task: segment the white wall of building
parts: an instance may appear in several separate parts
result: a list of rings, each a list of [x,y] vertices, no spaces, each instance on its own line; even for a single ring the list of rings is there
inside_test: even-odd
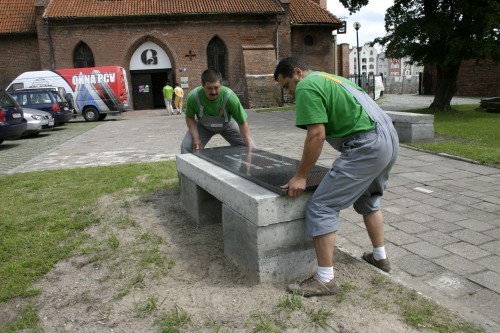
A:
[[[360,53],[360,57],[361,75],[373,74],[377,74],[377,59],[378,53],[376,49],[366,44],[361,47]],[[355,46],[350,50],[349,59],[349,71],[350,75],[354,75],[358,74],[357,66],[358,64],[357,55],[358,57],[357,51]]]

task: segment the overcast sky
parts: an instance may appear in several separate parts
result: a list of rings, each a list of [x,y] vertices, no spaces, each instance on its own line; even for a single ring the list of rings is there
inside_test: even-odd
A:
[[[359,36],[359,45],[361,46],[377,37],[381,37],[385,35],[384,18],[387,8],[393,5],[393,0],[369,0],[369,4],[357,12],[352,15],[349,15],[349,11],[337,0],[327,0],[327,9],[337,17],[347,21],[347,33],[343,34],[337,35],[337,40],[338,44],[347,43],[352,47],[356,47],[356,32],[353,26],[354,22],[358,22],[362,25],[358,32]],[[380,51],[380,47],[376,48]]]

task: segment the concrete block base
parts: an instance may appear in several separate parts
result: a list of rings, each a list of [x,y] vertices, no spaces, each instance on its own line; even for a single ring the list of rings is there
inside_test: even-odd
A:
[[[191,154],[177,155],[177,167],[181,183],[181,197],[185,208],[198,224],[222,222],[223,228],[224,252],[246,275],[250,281],[272,283],[290,282],[301,278],[313,272],[316,265],[316,259],[312,241],[305,234],[305,206],[312,193],[306,193],[296,198],[282,197],[239,176]]]
[[[434,129],[433,125],[434,121],[434,116],[432,115],[411,113],[405,112],[385,111],[391,118],[401,142],[414,142],[433,141],[434,137]]]
[[[242,269],[249,280],[256,282],[265,282],[269,283],[294,281],[312,273],[316,265],[316,258],[312,242],[312,240],[305,238],[305,223],[304,219],[283,222],[261,227],[257,226],[227,206],[223,205],[223,223],[224,253],[228,257]]]

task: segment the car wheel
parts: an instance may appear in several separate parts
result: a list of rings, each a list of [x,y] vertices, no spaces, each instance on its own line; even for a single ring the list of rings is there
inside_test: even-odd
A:
[[[100,120],[104,120],[106,118],[107,114],[100,114],[98,118]]]
[[[99,117],[99,113],[98,113],[97,109],[93,108],[94,107],[90,107],[86,109],[83,114],[85,120],[89,122],[97,121]]]

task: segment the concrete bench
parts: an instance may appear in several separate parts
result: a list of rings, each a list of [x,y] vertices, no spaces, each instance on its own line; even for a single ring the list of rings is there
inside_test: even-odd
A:
[[[413,142],[432,141],[434,138],[434,129],[433,125],[434,121],[434,115],[421,114],[404,112],[388,111],[384,111],[390,116],[395,127],[401,142]]]
[[[312,241],[305,236],[305,206],[313,192],[308,192],[296,198],[281,196],[254,183],[192,154],[183,154],[176,157],[177,170],[179,174],[182,200],[185,208],[198,224],[215,223],[223,223],[224,254],[236,264],[251,281],[274,283],[296,280],[312,272],[317,264]]]

